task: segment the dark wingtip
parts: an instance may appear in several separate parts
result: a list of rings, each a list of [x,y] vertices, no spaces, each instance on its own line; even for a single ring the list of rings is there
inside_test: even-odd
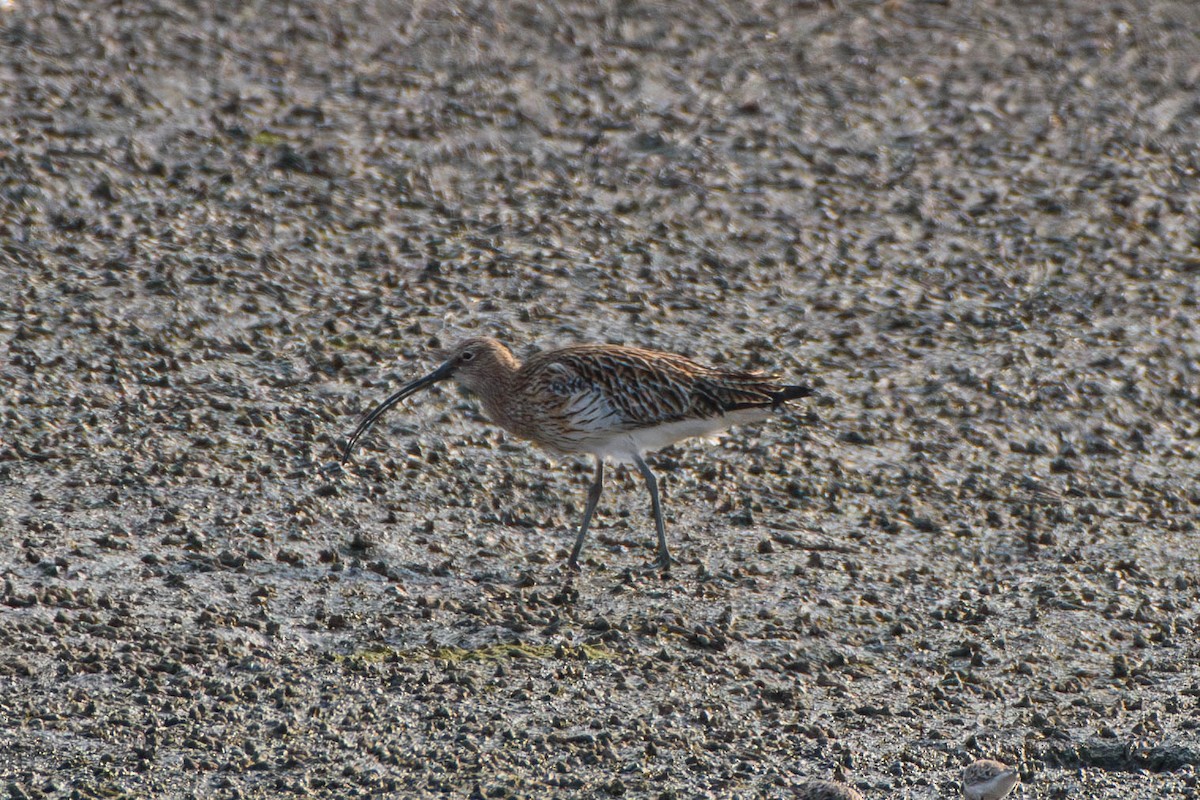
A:
[[[790,385],[782,387],[779,391],[772,393],[771,397],[774,404],[778,405],[790,400],[811,396],[815,393],[814,389],[807,385]]]

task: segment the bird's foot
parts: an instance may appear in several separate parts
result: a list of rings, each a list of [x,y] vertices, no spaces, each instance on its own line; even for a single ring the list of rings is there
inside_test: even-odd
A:
[[[660,552],[655,560],[646,565],[644,572],[660,572],[664,575],[669,574],[673,563],[670,555],[666,552]]]
[[[550,598],[551,602],[558,606],[570,605],[574,604],[577,600],[580,593],[574,584],[574,579],[577,573],[573,572],[568,572],[564,578],[562,583],[557,593]]]

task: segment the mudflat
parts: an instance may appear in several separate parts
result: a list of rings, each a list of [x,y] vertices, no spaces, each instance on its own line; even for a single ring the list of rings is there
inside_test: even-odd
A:
[[[788,797],[810,777],[843,780],[869,799],[954,797],[964,764],[993,757],[1021,770],[1015,797],[1127,800],[1196,797],[1200,750],[1200,377],[1199,8],[1193,1],[613,3],[39,2],[0,2],[0,784],[9,797]],[[343,469],[338,452],[362,414],[466,335],[498,335],[520,356],[570,343],[603,341],[674,351],[720,366],[766,369],[820,390],[786,417],[654,454],[675,568],[666,576],[642,569],[654,556],[654,526],[638,473],[611,470],[577,577],[563,569],[592,469],[586,460],[555,460],[489,425],[473,399],[441,386],[390,411]]]

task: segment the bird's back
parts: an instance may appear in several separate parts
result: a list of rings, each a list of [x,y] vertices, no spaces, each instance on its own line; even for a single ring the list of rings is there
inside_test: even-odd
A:
[[[775,378],[760,373],[714,369],[680,355],[614,345],[578,345],[539,354],[526,361],[519,372],[513,396],[523,402],[510,410],[517,423],[515,432],[566,452],[595,449],[588,442],[618,434],[679,424],[679,438],[716,429],[752,415],[738,414],[732,419],[725,418],[736,412],[766,411],[786,401],[809,394],[809,387],[781,385]]]

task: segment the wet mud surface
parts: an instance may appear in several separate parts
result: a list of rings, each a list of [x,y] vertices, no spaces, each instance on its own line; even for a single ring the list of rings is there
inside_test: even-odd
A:
[[[1200,748],[1200,483],[1198,99],[1200,11],[1191,2],[573,3],[39,3],[18,0],[0,6],[0,779],[9,797],[786,797],[807,778],[840,778],[871,798],[955,797],[961,766],[983,756],[1019,766],[1021,798],[1195,798]],[[588,340],[670,349],[716,364],[774,370],[821,389],[785,418],[655,454],[676,568],[666,578],[642,572],[655,543],[643,484],[628,469],[611,472],[578,578],[563,571],[591,471],[586,461],[555,460],[487,425],[473,399],[440,387],[391,412],[344,470],[330,465],[360,416],[399,384],[433,367],[435,348],[474,333],[499,335],[519,353]]]

